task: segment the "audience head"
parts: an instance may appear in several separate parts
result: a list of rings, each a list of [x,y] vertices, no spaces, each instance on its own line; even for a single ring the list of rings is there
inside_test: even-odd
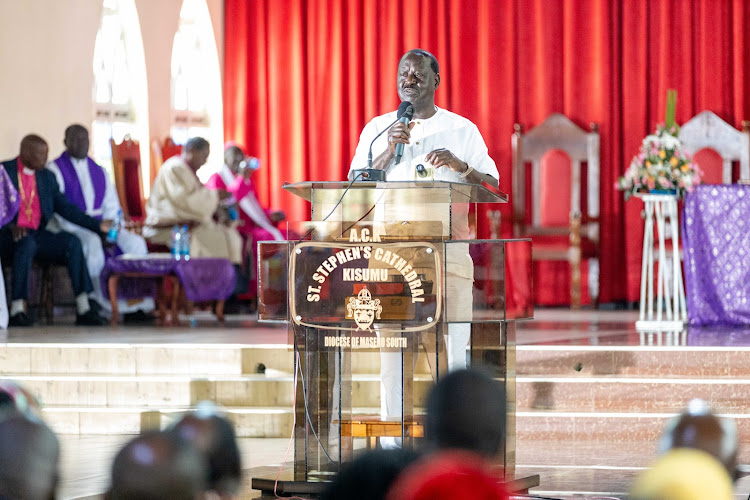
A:
[[[72,157],[78,159],[84,159],[88,156],[89,146],[89,135],[87,130],[83,125],[77,124],[73,124],[65,129],[64,143],[67,153]]]
[[[707,403],[699,399],[694,399],[688,405],[687,409],[680,415],[669,421],[659,443],[659,452],[664,453],[675,448],[692,448],[704,451],[722,463],[731,477],[735,479],[739,438],[736,424],[732,419],[719,417],[712,413]]]
[[[196,448],[173,433],[151,431],[138,436],[126,444],[116,456],[113,463],[110,489],[105,496],[108,500],[194,500],[200,497],[205,490],[205,481],[207,468],[204,460]]]
[[[15,382],[10,380],[0,381],[0,418],[7,414],[17,412],[41,418],[41,406],[36,397],[23,387]]]
[[[40,170],[44,168],[47,162],[48,154],[48,146],[46,141],[38,135],[30,134],[23,138],[20,145],[20,152],[19,157],[24,166],[36,170]]]
[[[188,140],[183,149],[183,157],[193,171],[196,171],[205,164],[210,153],[210,145],[203,137],[194,137],[189,139]]]
[[[415,451],[408,449],[381,449],[368,452],[349,463],[345,467],[329,485],[321,496],[321,500],[348,500],[354,498],[362,500],[384,500],[388,491],[401,472],[417,460],[419,456]]]
[[[239,173],[240,168],[240,164],[245,160],[245,154],[241,147],[235,143],[229,142],[226,146],[224,152],[224,162],[235,175]]]
[[[485,457],[493,457],[498,454],[505,437],[506,399],[502,386],[482,371],[475,369],[454,371],[441,378],[428,395],[425,422],[425,439],[428,449],[461,449],[475,452]]]
[[[404,470],[387,494],[387,500],[460,500],[464,499],[505,500],[510,497],[500,481],[501,477],[487,468],[486,463],[480,456],[464,451],[445,451],[427,457],[425,460],[418,462]]]
[[[197,411],[184,415],[172,428],[173,432],[196,447],[206,460],[209,470],[207,476],[207,487],[223,497],[236,495],[239,491],[241,486],[242,473],[240,453],[232,424],[225,417],[217,415],[212,407],[202,404]]]
[[[59,444],[56,436],[42,421],[35,417],[16,412],[5,416],[0,422],[0,499],[48,500],[54,498],[59,476],[58,466],[59,460]]]
[[[636,481],[629,498],[640,500],[729,500],[733,498],[732,482],[724,467],[713,457],[701,450],[684,448],[671,450],[657,459],[651,468],[643,472]]]

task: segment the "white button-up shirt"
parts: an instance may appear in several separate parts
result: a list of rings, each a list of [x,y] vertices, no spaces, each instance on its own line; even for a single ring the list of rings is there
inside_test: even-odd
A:
[[[415,167],[425,155],[437,149],[445,148],[479,172],[499,180],[499,174],[495,163],[489,155],[487,147],[476,125],[469,120],[456,114],[437,107],[437,111],[431,118],[411,120],[415,124],[410,133],[410,144],[404,146],[404,154],[400,163],[396,166],[392,161],[387,170],[387,180],[398,181],[409,181],[420,180],[415,173]],[[375,136],[388,127],[396,118],[396,111],[375,118],[366,125],[360,136],[360,140],[350,167],[350,171],[367,167],[367,159],[369,146]],[[466,182],[458,173],[444,166],[434,171],[434,176],[429,179],[459,182]],[[388,148],[387,131],[373,143],[373,158],[376,158]]]
[[[437,149],[446,149],[479,172],[500,179],[495,162],[489,156],[487,147],[476,125],[469,120],[449,111],[438,108],[431,118],[411,120],[415,124],[410,133],[410,144],[405,145],[402,161],[397,166],[392,160],[386,170],[387,181],[429,181],[434,180],[466,183],[465,179],[458,173],[447,167],[435,168],[426,179],[416,175],[416,165],[430,166],[424,160],[425,155]],[[402,220],[413,220],[430,221],[436,217],[435,209],[428,204],[379,203],[375,206],[374,221],[392,222]],[[395,111],[375,118],[366,125],[360,136],[360,140],[350,167],[349,178],[352,170],[367,168],[368,149],[375,136],[389,127],[398,115]],[[473,264],[468,252],[468,244],[450,244],[447,249],[448,272],[469,279],[473,278]],[[441,219],[444,234],[449,230],[453,240],[469,239],[468,203],[454,203],[451,207],[451,221]],[[373,158],[377,158],[388,146],[386,131],[373,143]]]

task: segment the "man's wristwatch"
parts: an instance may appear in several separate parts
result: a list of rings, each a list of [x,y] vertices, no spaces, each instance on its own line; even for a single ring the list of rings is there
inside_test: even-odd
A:
[[[467,169],[461,173],[460,172],[460,176],[463,178],[465,178],[475,169],[467,164],[469,163],[465,163],[467,167]]]

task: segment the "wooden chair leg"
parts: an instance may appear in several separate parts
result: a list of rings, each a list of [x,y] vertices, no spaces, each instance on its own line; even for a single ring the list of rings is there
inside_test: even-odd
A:
[[[220,300],[216,302],[215,308],[215,312],[219,323],[223,324],[225,323],[225,319],[224,310],[225,302],[224,300]]]
[[[172,283],[171,310],[171,323],[176,325],[178,323],[179,299],[181,292],[181,288],[179,280],[176,276],[169,276]]]
[[[42,288],[40,300],[40,304],[46,325],[53,325],[54,306],[53,299],[53,266],[50,264],[46,264],[41,267],[41,274]]]
[[[569,260],[571,272],[571,309],[579,310],[581,306],[581,259],[582,255],[581,240],[581,215],[574,212],[570,214],[570,237]]]
[[[112,311],[112,315],[109,323],[113,326],[117,325],[119,320],[119,316],[117,294],[118,285],[119,279],[119,275],[115,274],[111,274],[108,280],[108,290],[110,298],[110,303]]]
[[[171,296],[167,292],[168,283],[171,283],[164,275],[158,280],[158,285],[156,301],[159,316],[158,321],[160,325],[165,325],[169,324],[167,305],[168,300]]]

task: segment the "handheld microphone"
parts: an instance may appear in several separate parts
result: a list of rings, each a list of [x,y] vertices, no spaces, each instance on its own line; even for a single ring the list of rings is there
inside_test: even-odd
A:
[[[397,114],[398,120],[407,126],[413,117],[414,113],[414,109],[412,104],[407,101],[403,101],[399,106]],[[397,143],[395,149],[395,164],[399,164],[403,155],[404,147],[404,143]]]

